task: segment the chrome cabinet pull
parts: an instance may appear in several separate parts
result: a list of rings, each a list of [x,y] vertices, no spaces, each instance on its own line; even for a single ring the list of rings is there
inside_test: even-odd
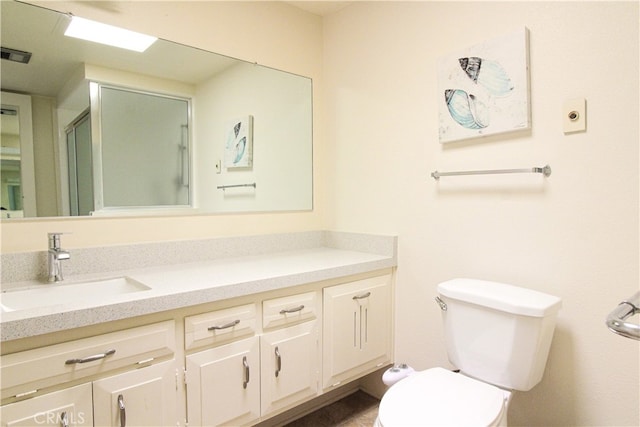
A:
[[[286,314],[298,312],[303,310],[306,307],[303,305],[299,305],[299,306],[294,308],[288,309],[284,309],[279,312],[281,314]]]
[[[67,412],[65,411],[60,414],[60,427],[69,427],[69,422],[67,414]]]
[[[279,349],[276,345],[275,350],[276,362],[276,366],[275,377],[278,377],[280,372],[282,368],[282,359],[279,350]]]
[[[119,394],[117,400],[119,413],[120,421],[120,427],[126,427],[126,410],[124,402],[124,398],[122,394]]]
[[[352,299],[354,300],[358,300],[368,298],[371,294],[371,292],[367,292],[362,294],[354,296]]]
[[[244,375],[243,388],[246,389],[248,384],[250,380],[250,370],[246,356],[243,357]]]
[[[65,362],[66,365],[81,364],[99,360],[103,359],[111,355],[115,354],[116,350],[115,349],[111,349],[103,353],[90,356],[83,358],[68,359]]]
[[[207,329],[210,331],[215,330],[219,330],[231,328],[240,323],[240,320],[238,319],[235,320],[230,322],[226,324],[219,326],[212,326]]]

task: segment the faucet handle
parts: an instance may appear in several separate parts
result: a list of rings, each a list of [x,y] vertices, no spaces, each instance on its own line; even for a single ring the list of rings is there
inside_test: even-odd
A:
[[[69,234],[73,234],[70,232],[49,232],[48,234],[49,248],[54,249],[59,249],[60,247],[60,239],[61,235]]]

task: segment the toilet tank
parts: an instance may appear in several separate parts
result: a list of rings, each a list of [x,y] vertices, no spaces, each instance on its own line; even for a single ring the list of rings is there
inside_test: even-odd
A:
[[[561,301],[558,297],[536,291],[507,284],[471,279],[454,279],[438,284],[438,291],[441,305],[447,353],[452,364],[467,375],[504,388],[525,391],[530,390],[542,379]]]

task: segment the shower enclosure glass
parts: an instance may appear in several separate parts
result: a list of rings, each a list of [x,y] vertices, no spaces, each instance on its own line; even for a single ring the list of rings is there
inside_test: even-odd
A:
[[[189,135],[190,101],[186,99],[92,83],[97,86],[89,92],[97,93],[99,102],[96,114],[98,129],[94,130],[94,179],[99,180],[94,187],[98,193],[95,197],[97,210],[148,208],[185,207],[190,206],[190,150]],[[92,99],[92,108],[97,104]]]
[[[69,197],[70,215],[74,216],[83,215],[90,215],[94,210],[93,174],[92,159],[92,152],[91,129],[88,110],[86,111],[66,129],[67,150],[69,178]]]

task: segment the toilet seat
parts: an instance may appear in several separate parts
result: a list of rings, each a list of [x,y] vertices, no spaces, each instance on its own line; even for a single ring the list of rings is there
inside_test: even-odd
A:
[[[415,373],[393,385],[384,395],[379,407],[378,424],[384,427],[437,426],[482,426],[495,425],[502,418],[509,392],[494,386],[442,368],[434,368]]]

